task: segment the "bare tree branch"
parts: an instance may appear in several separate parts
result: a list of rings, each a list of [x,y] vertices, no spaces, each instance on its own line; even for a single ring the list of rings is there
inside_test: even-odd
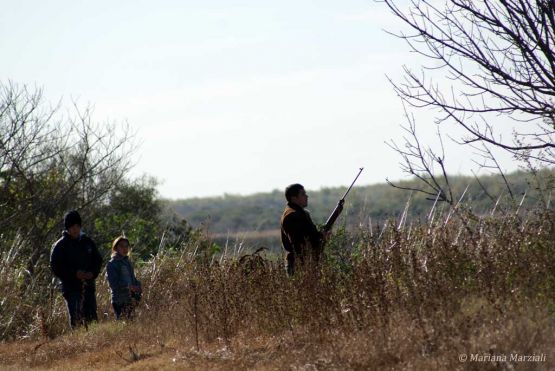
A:
[[[405,80],[401,83],[390,80],[397,94],[412,107],[434,107],[442,113],[437,122],[451,121],[464,129],[470,136],[461,142],[467,144],[482,142],[550,164],[554,163],[553,152],[555,145],[555,3],[551,0],[446,0],[442,2],[426,0],[411,0],[407,3],[394,0],[383,0],[385,4],[410,32],[391,33],[406,41],[412,51],[420,54],[434,64],[429,67],[423,67],[420,75],[404,65]],[[502,140],[497,136],[491,121],[498,116],[506,118],[506,125],[510,123],[514,126],[515,140],[511,143]],[[426,76],[429,69],[444,71],[446,79],[450,84],[449,89]]]

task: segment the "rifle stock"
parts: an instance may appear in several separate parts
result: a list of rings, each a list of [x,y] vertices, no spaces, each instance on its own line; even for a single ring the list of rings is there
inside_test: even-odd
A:
[[[343,196],[339,201],[337,205],[331,214],[328,218],[323,228],[323,231],[327,232],[331,230],[336,220],[339,216],[343,209],[344,202],[346,197],[350,191],[363,170],[364,169],[363,167],[359,169],[359,172],[355,178],[352,183]]]

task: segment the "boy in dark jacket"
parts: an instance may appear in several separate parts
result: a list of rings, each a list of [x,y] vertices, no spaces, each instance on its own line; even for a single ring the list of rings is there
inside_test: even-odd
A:
[[[130,245],[128,239],[121,235],[112,242],[112,256],[106,267],[106,274],[111,290],[111,298],[116,320],[123,318],[130,319],[136,302],[140,300],[141,290],[141,285],[134,273],[134,268],[128,257],[129,249]]]
[[[71,327],[74,328],[80,324],[97,320],[97,311],[95,287],[95,281],[100,271],[102,263],[102,258],[94,242],[81,232],[81,218],[78,212],[74,210],[67,213],[64,218],[64,225],[65,229],[62,236],[53,246],[50,259],[50,265],[54,275],[59,278],[64,299],[66,300]]]

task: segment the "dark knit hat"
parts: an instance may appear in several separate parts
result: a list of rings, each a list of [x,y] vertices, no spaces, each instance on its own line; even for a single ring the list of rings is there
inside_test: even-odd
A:
[[[67,230],[74,225],[77,224],[80,226],[82,225],[82,221],[80,216],[78,212],[76,210],[72,210],[65,214],[64,219],[64,226],[66,230]]]

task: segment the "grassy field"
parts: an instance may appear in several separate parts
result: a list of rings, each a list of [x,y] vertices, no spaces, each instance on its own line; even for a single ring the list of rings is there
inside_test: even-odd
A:
[[[462,212],[430,218],[427,223],[391,222],[378,228],[350,231],[338,230],[327,245],[325,261],[317,268],[308,267],[291,278],[287,278],[280,263],[264,253],[241,256],[232,248],[220,256],[210,257],[201,253],[207,242],[199,238],[189,241],[178,251],[161,250],[157,256],[137,269],[145,291],[134,322],[118,323],[112,320],[108,290],[104,277],[98,280],[99,323],[73,332],[68,330],[63,298],[51,288],[37,286],[23,292],[22,273],[4,257],[0,280],[1,306],[0,330],[4,339],[0,346],[0,363],[3,369],[37,368],[42,369],[185,369],[360,370],[407,369],[428,370],[485,369],[530,370],[555,368],[555,214],[546,210],[520,215],[514,212],[478,218]]]

